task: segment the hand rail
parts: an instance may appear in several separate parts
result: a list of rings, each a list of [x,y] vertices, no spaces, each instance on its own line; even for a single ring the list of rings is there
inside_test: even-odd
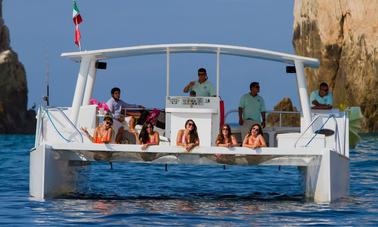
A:
[[[306,147],[311,143],[318,133],[316,132],[319,130],[323,129],[325,125],[331,117],[334,117],[333,114],[331,114],[322,125],[319,129],[315,131],[314,135],[312,137],[305,146]],[[320,115],[317,116],[320,117]]]
[[[294,146],[295,148],[298,142],[304,135],[308,130],[320,116],[321,115],[317,115],[311,122],[309,125],[298,138],[294,144]]]
[[[44,110],[46,114],[47,115],[49,120],[51,123],[53,127],[61,138],[62,138],[67,142],[72,142],[72,141],[64,137],[57,128],[53,121],[52,120],[49,112],[47,108],[44,109]]]
[[[346,124],[347,126],[348,113],[346,110],[344,113],[344,136],[343,151],[343,155],[346,156],[346,142],[347,140],[346,141],[347,137],[346,139],[347,135],[347,129]],[[348,156],[349,158],[349,154],[348,152]]]
[[[36,126],[35,141],[34,148],[38,147],[39,145],[40,138],[41,136],[42,120],[41,113],[42,115],[41,111],[42,113],[42,109],[41,105],[38,109],[37,115],[36,116],[37,122]]]
[[[276,111],[273,110],[269,111],[265,111],[265,113],[270,114],[279,114],[279,127],[282,127],[282,114],[300,114],[300,112],[298,111]],[[225,123],[227,118],[230,114],[234,113],[236,113],[239,111],[234,109],[235,110],[230,110],[226,112],[224,117]]]
[[[73,127],[80,136],[82,144],[84,141],[83,136],[81,132],[80,131],[67,116],[60,108],[56,107],[55,107],[65,118],[69,124]]]
[[[318,135],[317,131],[323,129],[327,122],[332,118],[335,122],[335,146],[336,152],[339,150],[338,154],[339,152],[341,155],[341,150],[340,137],[339,133],[338,124],[336,118],[334,114],[330,114],[326,120],[321,126],[318,130],[316,130],[314,134],[304,147],[306,147],[311,143],[316,136],[317,135]],[[314,119],[306,129],[300,136],[296,141],[294,145],[296,148],[296,146],[298,142],[303,136],[307,131],[321,115],[317,115]],[[344,156],[345,154],[345,149],[344,151]]]
[[[332,115],[333,120],[334,118],[335,124],[335,145],[336,147],[337,144],[340,151],[339,153],[341,154],[341,150],[340,137],[339,133],[338,124],[336,119],[334,115]],[[343,154],[345,157],[345,146],[344,146]],[[345,145],[346,140],[345,142],[344,140],[344,145]],[[336,152],[337,151],[337,147],[334,148],[336,148]],[[344,133],[345,134],[346,134],[345,130]]]
[[[80,136],[81,141],[83,144],[84,138],[83,140],[83,136],[79,130],[67,116],[60,108],[56,107],[50,107],[48,108],[44,108],[44,112],[45,111],[47,115],[49,120],[54,128],[61,137],[67,142],[73,142],[73,140],[68,139],[64,137],[60,131],[58,129],[51,118],[50,114],[49,113],[49,109],[53,109],[58,110],[66,120],[76,131]]]

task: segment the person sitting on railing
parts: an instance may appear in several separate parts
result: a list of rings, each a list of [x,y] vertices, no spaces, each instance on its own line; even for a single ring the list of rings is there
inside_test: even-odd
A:
[[[202,68],[198,69],[198,80],[196,81],[192,81],[185,86],[183,90],[184,93],[189,93],[187,92],[195,91],[196,96],[200,96],[207,97],[212,96],[210,97],[216,96],[213,85],[206,79],[208,79],[206,70],[205,68]]]
[[[229,147],[239,146],[239,145],[235,136],[231,134],[231,129],[229,125],[228,124],[224,124],[220,132],[217,137],[216,142],[216,146],[225,147]]]
[[[138,136],[138,133],[135,128],[136,126],[136,121],[134,117],[132,120],[131,118],[128,124],[128,131],[135,134],[135,132]]]
[[[185,125],[185,129],[183,129],[179,130],[177,136],[176,141],[176,145],[184,147],[187,152],[191,151],[194,147],[199,146],[200,142],[199,137],[197,131],[197,127],[195,123],[192,119],[190,119],[186,121]]]
[[[148,146],[153,145],[159,145],[159,133],[153,130],[154,125],[150,122],[148,122],[144,124],[139,135],[138,142],[140,144],[142,144],[142,150],[148,149],[147,148]]]
[[[241,125],[240,130],[241,128],[241,135],[243,139],[250,129],[253,124],[258,123],[265,127],[265,111],[266,111],[264,99],[257,94],[260,92],[260,87],[258,82],[252,82],[250,85],[250,92],[245,94],[240,98],[239,109],[239,125]]]
[[[122,127],[126,129],[128,128],[128,122],[126,122],[124,113],[121,112],[121,113],[116,121],[113,122],[113,128],[115,131],[117,135],[119,129]]]
[[[114,135],[114,131],[112,127],[113,121],[112,117],[110,115],[106,115],[102,124],[97,127],[96,128],[93,136],[90,135],[86,127],[81,127],[81,129],[86,135],[93,143],[111,143],[112,139]]]
[[[117,87],[115,87],[111,89],[111,93],[112,97],[106,103],[109,109],[109,112],[113,114],[114,119],[118,120],[119,117],[123,110],[125,111],[123,112],[125,115],[126,117],[127,115],[126,109],[134,108],[136,109],[137,108],[144,109],[144,106],[135,104],[131,104],[127,103],[120,99],[121,90]],[[129,118],[125,120],[127,121],[130,119]]]
[[[257,122],[255,125],[254,123],[250,129],[249,134],[246,135],[243,141],[243,147],[246,147],[254,149],[267,146],[265,140],[263,136],[262,128],[259,123],[258,125]]]
[[[310,101],[312,109],[332,109],[333,99],[332,93],[329,92],[329,87],[327,83],[323,82],[322,82],[319,87],[319,90],[316,90],[311,93],[310,97]]]
[[[118,144],[137,144],[137,138],[139,137],[138,133],[135,129],[135,126],[136,122],[135,118],[131,118],[128,124],[128,127],[125,127],[125,125],[120,126],[116,135],[115,142]],[[124,116],[122,113],[120,116],[121,124],[124,117]]]

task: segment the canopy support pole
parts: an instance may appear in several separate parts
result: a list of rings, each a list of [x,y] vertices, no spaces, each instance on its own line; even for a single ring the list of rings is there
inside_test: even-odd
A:
[[[89,72],[88,77],[86,83],[85,89],[84,96],[83,100],[82,105],[88,105],[91,97],[92,97],[94,84],[96,77],[96,61],[94,60],[93,59],[90,63],[89,68]]]
[[[74,95],[72,105],[70,117],[72,122],[76,126],[79,113],[79,110],[83,100],[83,96],[87,78],[88,77],[88,73],[89,67],[91,60],[92,60],[90,56],[85,56],[81,59],[80,70],[78,76]]]
[[[301,107],[304,119],[304,123],[303,127],[306,128],[309,126],[312,120],[311,114],[311,110],[306,85],[306,80],[304,72],[304,65],[302,61],[298,60],[294,60],[296,71],[296,75],[298,88]]]
[[[219,91],[220,75],[220,49],[218,46],[216,56],[216,96],[219,97]]]
[[[168,97],[170,94],[170,51],[169,46],[166,50],[166,96]]]

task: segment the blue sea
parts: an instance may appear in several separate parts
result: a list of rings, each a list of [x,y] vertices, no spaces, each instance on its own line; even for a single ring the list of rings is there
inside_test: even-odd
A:
[[[228,166],[224,169],[222,165],[211,166],[169,165],[166,172],[164,165],[158,165],[114,163],[111,170],[108,163],[94,163],[88,173],[89,180],[88,191],[57,199],[49,199],[45,201],[34,201],[29,198],[29,153],[34,144],[34,136],[2,135],[0,139],[0,225],[22,226],[31,225],[57,226],[62,225],[174,226],[237,226],[308,225],[363,226],[367,225],[378,226],[378,136],[364,136],[355,149],[351,150],[351,180],[349,197],[330,204],[317,204],[304,198],[298,170],[294,167]]]

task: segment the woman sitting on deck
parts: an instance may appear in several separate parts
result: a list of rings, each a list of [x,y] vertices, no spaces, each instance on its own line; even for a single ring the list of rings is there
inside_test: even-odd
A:
[[[137,140],[139,136],[137,131],[135,129],[136,122],[135,118],[131,118],[128,124],[128,129],[124,129],[126,128],[123,126],[119,127],[115,140],[116,143],[119,144],[137,144]],[[122,119],[122,115],[120,115],[121,120]]]
[[[249,132],[245,137],[243,141],[243,147],[246,147],[254,149],[256,148],[265,147],[267,146],[265,140],[263,136],[262,128],[260,125],[260,124],[255,123],[257,124],[253,124]]]
[[[102,124],[97,127],[96,128],[93,136],[90,135],[87,129],[88,128],[83,127],[81,128],[82,130],[90,140],[94,143],[110,143],[112,140],[114,134],[114,130],[112,128],[113,120],[111,116],[108,115],[104,117],[104,120]]]
[[[237,140],[235,136],[231,134],[231,129],[229,125],[228,124],[224,124],[220,132],[217,137],[216,142],[216,146],[225,147],[231,147],[238,146]]]
[[[148,146],[153,145],[159,145],[159,133],[155,131],[153,131],[153,124],[149,122],[144,124],[139,135],[138,143],[141,144],[142,144],[142,149],[145,150]]]
[[[192,119],[190,119],[186,121],[185,125],[185,129],[182,129],[178,131],[176,142],[176,145],[184,147],[187,152],[191,151],[195,146],[199,146],[200,141],[198,136],[197,129],[196,125]]]

